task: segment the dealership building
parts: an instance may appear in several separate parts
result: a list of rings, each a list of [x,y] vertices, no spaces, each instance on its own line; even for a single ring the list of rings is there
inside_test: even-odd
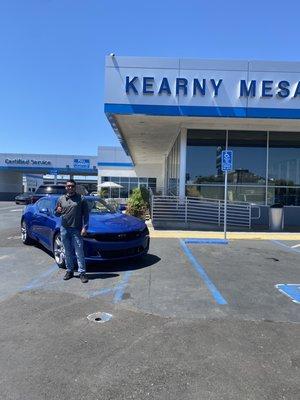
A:
[[[130,157],[126,155],[124,151],[121,147],[111,146],[99,146],[97,155],[93,156],[83,155],[62,155],[38,154],[0,153],[0,200],[13,200],[16,195],[24,191],[35,191],[37,187],[44,183],[62,183],[68,178],[75,178],[77,182],[81,183],[90,191],[100,190],[100,184],[106,181],[112,181],[121,187],[112,189],[107,193],[103,193],[106,197],[110,195],[111,197],[128,198],[133,189],[142,185],[151,188],[155,191],[156,187],[156,177],[147,175],[138,176]]]
[[[68,174],[72,176],[95,176],[99,186],[103,181],[113,181],[123,187],[112,193],[113,197],[126,197],[134,187],[145,185],[152,188],[155,195],[152,207],[152,217],[166,226],[166,222],[180,222],[187,228],[191,222],[200,224],[214,220],[220,228],[222,224],[225,177],[221,167],[221,151],[233,150],[233,169],[228,174],[228,197],[232,226],[235,220],[241,221],[239,215],[245,213],[248,223],[240,227],[269,226],[270,205],[279,204],[284,206],[284,224],[300,230],[300,62],[235,61],[123,57],[111,55],[105,58],[105,98],[104,111],[123,148],[109,147],[99,147],[96,156],[65,156],[0,154],[0,197],[8,193],[13,194],[21,191],[20,173],[41,174]],[[213,217],[204,221],[209,212]]]
[[[228,201],[259,205],[261,217],[266,216],[268,207],[278,202],[285,206],[287,215],[298,215],[300,203],[300,63],[294,62],[230,61],[125,57],[107,56],[105,71],[105,113],[128,156],[130,156],[137,171],[151,171],[157,178],[157,183],[164,193],[183,199],[185,197],[220,200],[224,198],[224,177],[220,164],[221,150],[233,150],[233,169],[228,175]]]

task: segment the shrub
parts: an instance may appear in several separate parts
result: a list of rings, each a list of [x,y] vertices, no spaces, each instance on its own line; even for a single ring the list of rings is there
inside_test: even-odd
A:
[[[145,218],[145,216],[149,208],[149,192],[146,188],[142,186],[142,187],[134,189],[131,196],[130,197],[127,204],[126,213],[133,216],[141,218]]]

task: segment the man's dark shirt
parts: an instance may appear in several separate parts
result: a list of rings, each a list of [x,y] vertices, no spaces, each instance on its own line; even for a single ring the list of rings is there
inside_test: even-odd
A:
[[[67,194],[60,197],[57,203],[54,214],[62,219],[61,223],[63,227],[67,228],[71,227],[81,230],[84,225],[86,229],[89,221],[89,213],[88,204],[86,200],[79,194],[75,193],[72,197]],[[63,208],[61,213],[57,213],[57,208],[59,205]]]

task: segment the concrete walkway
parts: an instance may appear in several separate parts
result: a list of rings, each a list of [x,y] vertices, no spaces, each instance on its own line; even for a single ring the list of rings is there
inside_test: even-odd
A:
[[[176,238],[180,239],[189,238],[224,238],[224,233],[219,231],[208,231],[174,230],[157,230],[153,229],[153,227],[148,225],[149,230],[151,238]],[[252,232],[227,232],[227,239],[232,240],[238,240],[242,239],[253,240],[300,240],[300,232]]]

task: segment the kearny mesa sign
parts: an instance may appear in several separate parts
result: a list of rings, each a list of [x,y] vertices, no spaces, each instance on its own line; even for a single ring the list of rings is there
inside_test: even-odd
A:
[[[300,62],[236,61],[214,60],[173,59],[133,57],[107,57],[105,75],[105,113],[110,119],[117,115],[128,115],[139,114],[155,116],[206,117],[260,118],[300,119]],[[114,130],[119,128],[115,120]]]
[[[205,96],[209,94],[214,97],[217,97],[223,89],[224,86],[223,79],[205,78],[200,79],[198,78],[189,79],[182,77],[172,78],[164,77],[159,80],[152,76],[143,77],[133,76],[126,76],[125,83],[125,90],[126,94],[141,95],[174,95],[178,96],[181,95],[186,96],[189,94],[193,96]],[[289,97],[294,98],[300,98],[300,81],[296,81],[282,80],[278,81],[270,80],[253,80],[249,81],[241,80],[236,83],[236,87],[231,89],[236,90],[238,87],[237,94],[240,97],[253,97],[270,98],[274,97],[280,99]]]

